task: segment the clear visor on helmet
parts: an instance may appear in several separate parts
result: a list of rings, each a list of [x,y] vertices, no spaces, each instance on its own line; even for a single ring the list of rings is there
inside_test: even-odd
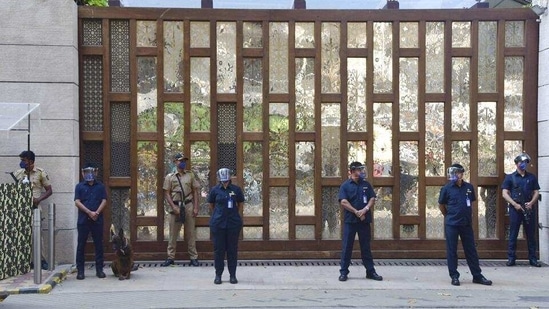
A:
[[[229,181],[231,176],[231,171],[227,168],[222,168],[218,170],[217,175],[219,181],[224,182]]]
[[[458,178],[457,174],[464,173],[464,169],[457,167],[452,166],[447,169],[447,173],[448,179],[453,180],[457,180]]]
[[[88,167],[82,169],[82,173],[85,181],[92,181],[95,179],[95,175],[96,169],[94,168]]]
[[[515,160],[517,162],[515,163],[523,162],[530,163],[531,161],[531,159],[529,155],[525,153],[520,154],[522,155],[517,156]]]

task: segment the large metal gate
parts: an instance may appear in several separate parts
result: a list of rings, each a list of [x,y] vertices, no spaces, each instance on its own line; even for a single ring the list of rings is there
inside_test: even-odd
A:
[[[373,227],[373,249],[375,258],[444,258],[443,219],[437,204],[438,191],[445,182],[445,167],[459,161],[467,170],[466,178],[478,188],[478,201],[474,209],[474,223],[481,258],[505,258],[508,219],[499,189],[505,173],[514,170],[512,159],[522,149],[537,157],[537,63],[538,29],[537,16],[528,9],[403,10],[240,10],[101,8],[79,7],[80,104],[81,162],[93,161],[101,166],[102,177],[110,192],[107,220],[116,228],[125,228],[140,259],[165,259],[167,221],[164,213],[162,186],[164,176],[174,168],[169,157],[180,150],[190,156],[191,167],[201,180],[202,188],[197,247],[202,259],[212,259],[212,246],[207,225],[209,216],[205,198],[219,166],[236,170],[238,182],[245,190],[244,225],[240,247],[241,259],[294,258],[337,258],[340,250],[341,211],[337,201],[338,186],[347,176],[348,163],[355,160],[367,162],[369,179],[378,191]],[[177,259],[186,258],[186,244],[181,240]],[[518,248],[524,257],[525,246],[522,241]]]

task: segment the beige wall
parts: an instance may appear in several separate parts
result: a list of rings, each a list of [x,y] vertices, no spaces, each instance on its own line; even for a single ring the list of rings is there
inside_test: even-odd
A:
[[[57,211],[56,221],[57,236],[56,255],[58,264],[74,263],[76,243],[76,209],[73,203],[74,186],[78,180],[77,170],[79,161],[78,86],[77,8],[75,1],[43,0],[3,0],[0,9],[0,96],[0,102],[40,103],[39,111],[32,114],[30,148],[37,154],[36,165],[44,168],[49,172],[52,182],[53,194],[44,204],[55,203]],[[19,162],[18,154],[27,148],[27,132],[10,132],[0,131],[0,182],[12,182],[11,177],[4,173],[17,169]]]

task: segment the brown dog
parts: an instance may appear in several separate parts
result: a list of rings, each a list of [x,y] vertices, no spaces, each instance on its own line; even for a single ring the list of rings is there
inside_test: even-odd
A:
[[[132,249],[127,239],[124,235],[124,231],[121,227],[118,234],[116,234],[111,230],[112,245],[115,253],[115,257],[111,265],[112,270],[114,275],[120,279],[118,280],[130,279],[130,274],[134,267],[133,262],[133,254]]]

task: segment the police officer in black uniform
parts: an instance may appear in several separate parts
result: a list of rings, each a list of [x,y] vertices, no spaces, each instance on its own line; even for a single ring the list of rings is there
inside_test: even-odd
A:
[[[472,203],[476,201],[475,189],[473,185],[463,180],[465,170],[463,166],[459,164],[453,164],[448,169],[448,176],[449,182],[441,188],[438,203],[445,220],[445,229],[447,256],[447,263],[452,285],[459,286],[460,284],[459,278],[460,274],[457,270],[458,262],[457,248],[458,244],[458,237],[461,238],[463,248],[467,262],[473,278],[473,283],[477,283],[485,285],[491,285],[492,281],[485,278],[482,273],[479,263],[478,253],[475,246],[474,235],[472,225]]]
[[[358,235],[361,252],[361,258],[366,269],[366,278],[378,281],[384,280],[382,276],[378,275],[375,269],[370,245],[371,237],[371,231],[372,213],[376,197],[375,191],[371,185],[366,179],[367,175],[365,166],[359,162],[352,162],[349,167],[349,178],[341,184],[338,197],[340,204],[344,210],[344,215],[342,243],[342,250],[340,264],[340,272],[339,281],[347,281],[355,237]]]
[[[510,222],[510,226],[508,250],[508,257],[507,266],[514,266],[516,259],[516,252],[517,239],[521,224],[523,225],[527,240],[529,264],[535,267],[542,267],[538,261],[536,255],[536,244],[535,231],[537,223],[534,208],[537,204],[540,187],[536,176],[526,171],[531,159],[528,154],[522,153],[515,158],[516,171],[506,176],[502,185],[502,196],[508,202]]]
[[[231,284],[237,284],[236,271],[238,260],[238,241],[243,222],[239,212],[243,209],[244,197],[243,192],[241,188],[231,182],[231,171],[227,168],[220,168],[217,173],[217,177],[220,183],[211,189],[207,199],[212,213],[209,223],[211,233],[214,247],[215,284],[222,284],[221,278],[224,271],[224,260],[226,255],[227,261],[227,267],[229,272]]]

